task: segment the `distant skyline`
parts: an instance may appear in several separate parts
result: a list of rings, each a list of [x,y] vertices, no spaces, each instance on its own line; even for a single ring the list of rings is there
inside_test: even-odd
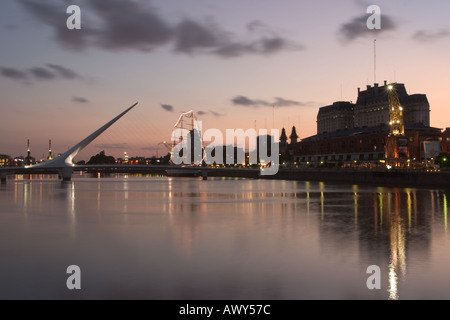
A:
[[[48,155],[48,139],[52,140],[54,155],[65,151],[135,102],[140,104],[89,146],[75,160],[85,160],[103,150],[109,155],[122,158],[125,151],[131,156],[163,155],[168,152],[159,142],[170,140],[171,131],[181,112],[195,110],[204,128],[231,129],[266,128],[285,128],[288,136],[294,124],[301,139],[316,134],[316,116],[319,108],[337,101],[356,101],[358,86],[362,89],[374,83],[374,38],[377,46],[376,81],[381,84],[385,81],[404,83],[408,92],[426,94],[431,105],[431,126],[441,128],[450,127],[447,108],[449,104],[448,85],[450,41],[449,3],[440,1],[356,1],[232,0],[226,1],[194,0],[150,1],[109,0],[44,1],[30,0],[2,0],[0,19],[1,52],[0,57],[0,153],[13,156],[26,155],[26,141],[30,138],[32,154],[38,159]],[[368,5],[379,5],[382,15],[382,30],[368,30],[365,23],[369,16],[366,12]],[[81,30],[68,30],[66,9],[71,3],[81,7]]]

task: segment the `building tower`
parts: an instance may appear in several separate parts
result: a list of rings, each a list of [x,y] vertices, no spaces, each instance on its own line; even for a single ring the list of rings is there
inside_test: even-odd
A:
[[[292,131],[290,136],[291,144],[296,144],[298,141],[298,135],[297,135],[295,126],[293,126]]]
[[[52,160],[53,158],[52,153],[52,149],[51,140],[49,140],[49,155],[47,159],[48,160]]]
[[[287,149],[287,138],[288,140],[285,129],[286,128],[282,128],[282,132],[280,138],[280,145],[279,149],[280,153],[286,153]]]

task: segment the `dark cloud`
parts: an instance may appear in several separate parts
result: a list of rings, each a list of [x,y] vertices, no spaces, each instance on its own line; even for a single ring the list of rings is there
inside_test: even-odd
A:
[[[228,58],[241,56],[247,54],[252,54],[267,55],[277,53],[283,50],[289,49],[296,50],[303,50],[304,48],[302,45],[294,44],[281,37],[264,37],[255,41],[247,43],[239,42],[233,42],[225,44],[214,50],[214,53],[223,57],[227,57]]]
[[[267,25],[264,23],[258,20],[255,20],[247,24],[247,29],[252,32],[259,31],[265,31],[269,29]]]
[[[118,143],[116,144],[104,144],[96,145],[97,148],[104,149],[124,149],[128,148],[128,144],[126,143]]]
[[[251,106],[259,106],[261,101],[257,100],[252,100],[244,96],[237,96],[231,100],[234,105]]]
[[[417,41],[422,42],[431,42],[450,37],[450,30],[446,30],[445,29],[433,32],[428,31],[420,30],[415,33],[412,38]]]
[[[32,0],[19,0],[20,3],[34,16],[43,23],[53,28],[56,40],[64,47],[71,49],[81,49],[87,46],[87,37],[94,32],[88,27],[90,23],[86,23],[85,17],[83,16],[82,30],[75,30],[77,31],[69,30],[66,26],[66,18],[69,17],[66,13],[68,3],[57,1],[47,2]]]
[[[222,114],[221,114],[212,110],[207,111],[199,110],[201,111],[196,111],[195,113],[200,116],[205,115],[211,114],[212,115],[216,117],[220,117],[224,115]]]
[[[72,70],[68,68],[61,66],[53,64],[48,64],[44,67],[35,67],[25,70],[25,71],[17,69],[11,68],[1,68],[0,66],[1,75],[8,78],[21,81],[26,80],[31,76],[38,80],[46,80],[65,79],[69,80],[76,79],[82,79],[79,75]],[[28,80],[26,83],[29,84]]]
[[[286,50],[301,50],[305,48],[280,36],[260,21],[253,21],[246,27],[251,32],[249,39],[238,39],[232,33],[225,31],[211,21],[201,22],[186,18],[176,23],[171,23],[146,1],[140,0],[135,1],[121,0],[96,0],[84,1],[79,5],[92,9],[88,11],[91,16],[90,23],[86,23],[84,15],[81,30],[68,30],[65,26],[65,19],[61,19],[61,13],[65,11],[65,4],[45,3],[34,0],[19,0],[22,5],[38,20],[54,29],[56,39],[62,46],[80,50],[90,47],[95,47],[110,50],[135,50],[147,52],[172,44],[174,52],[192,55],[200,53],[211,54],[226,58],[237,57],[248,54],[265,55],[273,54]]]
[[[216,27],[212,25],[208,28],[207,26],[203,26],[195,21],[188,20],[184,20],[176,27],[175,38],[175,51],[180,52],[191,54],[203,49],[212,48],[223,45],[227,40],[225,36],[218,31]]]
[[[174,108],[173,106],[165,104],[161,104],[161,107],[165,110],[171,112],[173,112]]]
[[[45,80],[51,80],[55,79],[56,76],[50,71],[47,69],[40,67],[37,67],[29,69],[29,71],[35,78]]]
[[[255,108],[263,106],[266,107],[280,107],[303,106],[309,106],[313,104],[310,102],[300,102],[292,100],[285,99],[278,97],[274,98],[273,102],[257,99],[251,99],[245,96],[237,96],[231,100],[234,105],[238,105],[248,107],[255,107]]]
[[[47,67],[52,69],[58,73],[62,78],[69,79],[73,79],[80,78],[80,76],[72,70],[68,68],[59,65],[51,64],[47,64]]]
[[[305,106],[311,104],[309,103],[305,103],[299,102],[292,100],[284,99],[276,96],[274,104],[276,107],[280,107],[299,106]]]
[[[15,80],[26,80],[28,77],[27,73],[18,69],[13,68],[1,67],[0,66],[0,71],[2,76],[8,78]]]
[[[159,16],[157,11],[153,8],[147,5],[142,1],[111,0],[107,1],[101,0],[92,0],[87,3],[93,8],[96,15],[101,21],[101,26],[85,36],[93,36],[92,42],[97,45],[106,49],[118,50],[123,49],[127,50],[134,49],[145,51],[150,51],[169,42],[173,36],[173,30],[171,26]]]
[[[386,32],[391,31],[396,29],[396,25],[391,17],[385,14],[381,14],[381,29],[374,29],[372,30],[367,28],[367,21],[370,16],[368,13],[364,15],[353,19],[349,22],[342,24],[339,30],[338,34],[340,39],[343,43],[347,43],[355,40],[358,38],[371,37],[378,36]]]
[[[73,102],[85,104],[85,103],[89,103],[89,100],[85,98],[81,97],[73,97],[72,100]]]
[[[221,117],[225,115],[211,110],[210,109],[210,113],[214,116],[217,117]]]

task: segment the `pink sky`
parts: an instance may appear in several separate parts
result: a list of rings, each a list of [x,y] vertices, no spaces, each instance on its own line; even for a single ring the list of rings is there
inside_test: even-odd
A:
[[[156,152],[159,142],[170,139],[171,131],[181,112],[192,110],[199,112],[204,128],[244,128],[268,128],[295,127],[302,138],[316,134],[316,117],[319,107],[341,100],[356,101],[358,88],[374,82],[373,40],[377,38],[377,82],[404,82],[408,92],[426,94],[431,106],[431,126],[443,128],[450,126],[447,108],[450,101],[447,88],[450,65],[448,61],[450,26],[447,15],[450,5],[437,0],[424,2],[376,1],[382,11],[382,30],[370,32],[361,22],[369,16],[366,12],[368,4],[362,1],[236,1],[214,2],[204,0],[150,1],[78,1],[82,12],[82,29],[68,31],[65,26],[66,19],[65,6],[56,1],[8,0],[2,4],[0,15],[0,38],[2,42],[0,60],[0,152],[14,156],[26,154],[26,140],[31,139],[33,156],[40,158],[47,155],[48,140],[52,139],[54,153],[63,152],[138,100],[139,105],[79,155],[78,159],[86,159],[102,150],[117,157],[126,152],[132,155],[149,157],[166,151],[161,145]],[[288,106],[277,106],[274,113],[271,104],[277,102]],[[245,101],[236,97],[246,97],[247,105],[233,103]]]

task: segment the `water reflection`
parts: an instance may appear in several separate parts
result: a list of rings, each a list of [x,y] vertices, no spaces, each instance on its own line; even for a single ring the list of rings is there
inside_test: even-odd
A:
[[[117,264],[117,269],[126,270],[132,264],[138,284],[152,292],[154,298],[209,298],[212,291],[215,298],[265,298],[298,299],[321,298],[373,298],[373,293],[363,287],[367,278],[365,271],[368,265],[379,265],[382,271],[383,291],[375,298],[398,299],[408,297],[423,286],[431,290],[445,275],[437,271],[428,276],[432,284],[419,280],[424,271],[423,260],[433,264],[434,270],[450,260],[445,239],[447,231],[448,191],[341,185],[313,182],[213,179],[205,181],[186,178],[134,178],[130,176],[107,179],[83,179],[65,184],[40,179],[16,181],[0,193],[0,220],[9,222],[5,213],[12,212],[15,216],[11,236],[3,231],[0,252],[26,252],[33,257],[29,247],[15,244],[16,231],[30,243],[36,243],[37,252],[47,256],[52,263],[60,257],[53,250],[50,255],[46,250],[53,246],[64,251],[68,244],[87,265],[102,269]],[[129,282],[121,282],[118,287],[128,288]],[[47,269],[49,262],[43,262],[43,270]],[[31,263],[26,257],[21,262]],[[95,277],[102,279],[100,271]]]
[[[403,224],[403,220],[401,217],[401,196],[399,192],[394,192],[394,211],[390,220],[390,252],[389,275],[389,298],[393,300],[398,299],[398,278],[405,276],[406,270],[405,230]]]
[[[374,190],[368,187],[354,186],[346,189],[334,190],[330,185],[318,187],[317,193],[320,193],[320,206],[321,240],[324,248],[332,247],[336,250],[344,250],[345,246],[350,246],[353,242],[351,235],[349,216],[350,212],[349,207],[345,205],[351,194],[352,202],[353,224],[356,228],[361,253],[369,261],[386,267],[388,276],[388,299],[401,299],[401,287],[406,285],[408,260],[408,252],[425,260],[430,254],[431,238],[438,236],[441,231],[447,232],[447,191],[432,190],[388,188],[379,187]],[[310,191],[310,185],[307,189],[305,209],[309,212],[313,196]],[[438,230],[433,230],[436,226]]]
[[[447,234],[447,209],[448,211],[447,202],[447,196],[444,192],[443,197],[443,205],[444,221],[445,231]]]

